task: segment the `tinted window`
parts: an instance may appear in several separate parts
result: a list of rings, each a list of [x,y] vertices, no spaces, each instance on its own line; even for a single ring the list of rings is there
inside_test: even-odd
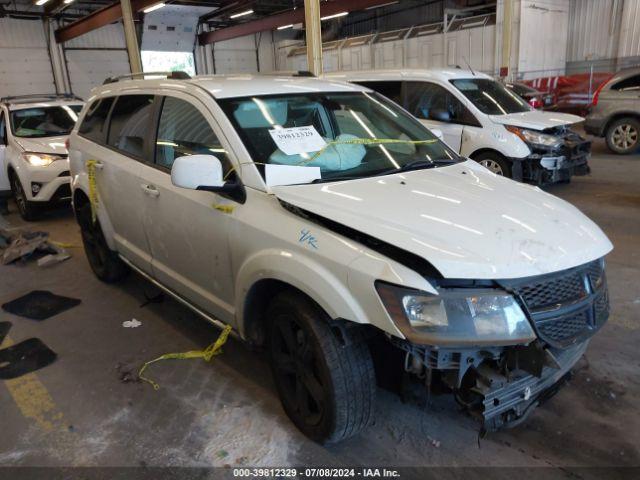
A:
[[[7,143],[6,127],[5,116],[3,112],[0,112],[0,145],[6,145]]]
[[[123,152],[138,158],[144,157],[144,149],[145,139],[148,135],[150,130],[150,121],[153,111],[153,106],[154,96],[150,95],[126,95],[118,97],[111,116],[108,138],[108,144],[113,147]]]
[[[636,90],[640,90],[640,75],[636,75],[623,80],[617,83],[610,88],[613,90],[623,91]]]
[[[479,126],[479,124],[475,118],[463,104],[450,92],[442,86],[428,82],[406,82],[406,107],[415,117],[423,119],[433,119],[437,120],[438,112],[447,112],[450,116],[452,123],[456,123],[468,125]]]
[[[229,165],[226,159],[225,152],[206,119],[195,106],[185,101],[168,96],[164,101],[161,115],[155,149],[155,163],[170,170],[175,159],[181,156],[199,154],[213,155],[220,159],[226,171]]]
[[[98,99],[92,103],[84,118],[82,123],[79,128],[79,134],[87,138],[100,143],[104,142],[104,139],[106,131],[106,120],[114,100],[114,97]]]
[[[83,107],[79,105],[62,105],[64,106],[46,107],[37,107],[24,109],[14,110],[10,113],[13,134],[17,137],[26,138],[36,138],[68,135],[75,125],[78,118],[78,114]]]
[[[526,101],[500,83],[489,79],[471,78],[473,79],[463,79],[451,80],[451,83],[482,112],[489,115],[503,115],[513,113],[520,113],[532,110]]]
[[[382,81],[378,82],[357,82],[357,83],[380,93],[395,102],[401,104],[401,82],[397,81]]]

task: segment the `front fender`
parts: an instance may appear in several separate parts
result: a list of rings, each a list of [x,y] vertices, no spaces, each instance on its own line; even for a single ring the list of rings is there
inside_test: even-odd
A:
[[[236,277],[236,309],[239,329],[242,336],[245,334],[244,301],[252,286],[261,280],[271,279],[281,281],[298,289],[310,297],[333,319],[340,318],[360,323],[368,323],[365,313],[349,291],[346,278],[341,278],[318,262],[297,252],[280,249],[269,249],[259,252],[246,259],[240,268]]]

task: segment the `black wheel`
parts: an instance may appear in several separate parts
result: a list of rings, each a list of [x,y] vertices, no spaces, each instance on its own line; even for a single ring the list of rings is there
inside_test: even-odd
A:
[[[504,176],[508,178],[512,178],[511,164],[502,156],[496,152],[483,152],[474,157],[474,160],[486,168],[497,175]]]
[[[28,201],[25,193],[17,174],[13,173],[10,175],[11,179],[11,188],[19,213],[25,221],[33,221],[37,219],[37,209],[33,202]]]
[[[311,301],[302,295],[290,291],[277,295],[270,305],[267,312],[270,325],[269,343],[272,369],[277,389],[285,411],[294,424],[308,437],[320,443],[334,443],[355,435],[373,421],[375,405],[376,382],[373,364],[367,344],[357,330],[346,332],[350,338],[345,339],[330,327],[327,315]]]
[[[84,246],[85,253],[91,267],[96,276],[101,280],[108,283],[114,283],[124,278],[129,271],[128,267],[118,256],[116,252],[110,250],[98,221],[92,222],[91,204],[87,203],[79,208],[77,217],[81,230],[81,234]]]
[[[640,136],[640,123],[637,119],[630,117],[625,117],[613,121],[607,128],[605,139],[608,147],[613,152],[619,154],[630,154],[636,151],[639,146]]]

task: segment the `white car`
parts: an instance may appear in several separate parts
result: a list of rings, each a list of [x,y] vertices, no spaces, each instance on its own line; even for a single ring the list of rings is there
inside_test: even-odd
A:
[[[94,90],[70,139],[73,203],[90,265],[99,279],[115,283],[131,268],[216,325],[231,325],[239,338],[268,349],[276,384],[286,413],[305,434],[320,442],[338,441],[354,435],[372,421],[377,380],[389,374],[396,380],[405,375],[428,387],[443,381],[489,430],[518,423],[556,388],[585,350],[590,337],[606,322],[609,308],[603,258],[613,247],[601,230],[575,207],[534,187],[501,177],[472,161],[461,158],[402,108],[372,90],[352,84],[311,78],[235,76],[119,81]]]
[[[442,130],[444,141],[462,156],[475,160],[495,173],[537,185],[569,181],[572,175],[584,175],[589,173],[588,161],[592,145],[569,127],[583,121],[582,117],[556,112],[546,112],[533,109],[527,102],[501,83],[482,73],[454,68],[438,70],[382,70],[330,73],[326,78],[345,80],[372,88],[403,106],[429,128]]]
[[[65,142],[84,104],[79,98],[67,95],[30,95],[18,97],[8,97],[0,99],[0,196],[14,196],[20,214],[26,220],[34,220],[37,214],[39,206],[70,200],[70,180],[68,156]]]

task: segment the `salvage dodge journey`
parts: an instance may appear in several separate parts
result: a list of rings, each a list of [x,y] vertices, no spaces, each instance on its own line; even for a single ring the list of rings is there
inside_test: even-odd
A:
[[[395,103],[363,86],[302,76],[213,76],[192,78],[175,72],[166,79],[109,79],[108,84],[93,91],[70,138],[73,203],[90,266],[101,281],[116,282],[132,269],[214,324],[231,326],[238,337],[269,352],[276,387],[286,413],[300,430],[319,443],[337,442],[356,434],[374,420],[376,386],[419,385],[423,392],[449,392],[489,431],[518,424],[561,385],[610,314],[604,257],[613,247],[601,230],[575,207],[533,186],[515,182],[461,157]]]

